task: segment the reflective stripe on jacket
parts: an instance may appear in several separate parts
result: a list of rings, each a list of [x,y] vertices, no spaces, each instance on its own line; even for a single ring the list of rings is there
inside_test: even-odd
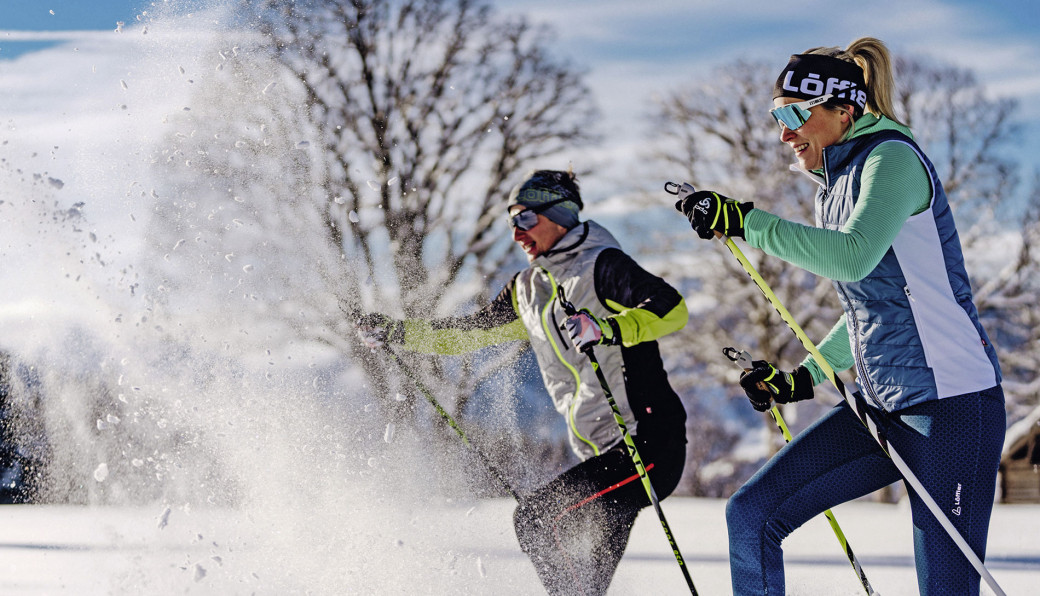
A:
[[[629,432],[636,435],[644,425],[670,428],[673,432],[684,433],[685,413],[680,400],[668,383],[656,342],[652,339],[636,340],[633,336],[657,337],[684,325],[687,319],[685,304],[680,295],[664,281],[645,272],[623,254],[609,255],[624,258],[626,272],[597,266],[606,251],[620,251],[618,244],[606,229],[590,221],[576,226],[556,244],[557,248],[535,259],[531,267],[516,276],[514,292],[516,310],[528,331],[546,388],[557,410],[567,421],[571,448],[583,459],[597,455],[622,440],[619,429],[587,357],[574,348],[562,325],[567,317],[559,301],[560,289],[576,309],[587,309],[600,319],[616,315],[622,308],[633,314],[629,320],[619,324],[625,346],[595,346],[595,353]],[[653,329],[654,325],[663,321],[667,329]]]

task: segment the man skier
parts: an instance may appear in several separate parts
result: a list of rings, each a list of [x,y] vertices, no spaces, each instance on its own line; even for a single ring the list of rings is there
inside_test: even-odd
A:
[[[685,411],[664,370],[656,339],[683,327],[689,318],[683,297],[666,282],[641,268],[603,227],[592,221],[579,222],[579,210],[584,206],[572,172],[541,170],[532,172],[511,193],[506,207],[514,240],[526,254],[531,266],[515,275],[492,302],[471,315],[433,320],[413,319],[398,321],[377,313],[363,316],[357,323],[360,336],[371,348],[390,343],[426,353],[461,353],[512,340],[530,341],[546,387],[558,412],[566,418],[570,445],[581,462],[520,501],[514,513],[514,526],[522,550],[528,554],[548,594],[604,595],[623,553],[639,509],[651,505],[595,373],[582,349],[592,346],[659,499],[663,499],[677,487],[685,464]],[[561,304],[570,301],[581,312],[569,318]]]

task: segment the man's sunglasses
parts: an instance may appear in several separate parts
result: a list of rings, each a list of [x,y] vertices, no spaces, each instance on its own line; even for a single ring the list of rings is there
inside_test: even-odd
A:
[[[770,113],[774,118],[779,126],[781,125],[792,131],[797,129],[807,122],[811,115],[810,108],[814,106],[822,104],[832,98],[832,94],[828,94],[807,100],[789,104],[771,109]]]
[[[538,224],[538,219],[537,214],[559,203],[569,200],[560,198],[543,204],[530,207],[509,217],[509,223],[511,227],[524,231],[530,230]]]

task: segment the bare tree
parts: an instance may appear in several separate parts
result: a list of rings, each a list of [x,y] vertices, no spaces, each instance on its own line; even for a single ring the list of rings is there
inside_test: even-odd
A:
[[[274,0],[263,3],[257,13],[260,30],[271,40],[277,59],[294,73],[308,109],[307,118],[325,158],[319,181],[328,199],[323,232],[355,268],[338,276],[336,291],[351,308],[390,309],[395,315],[418,316],[451,312],[461,301],[485,294],[488,288],[474,289],[473,281],[495,276],[509,256],[502,227],[496,227],[504,198],[522,168],[569,145],[585,141],[593,112],[579,74],[544,54],[548,31],[530,27],[523,18],[498,19],[488,6],[473,1],[348,2],[344,0],[295,2]],[[457,397],[464,401],[481,377],[469,375]],[[469,283],[468,290],[452,291]]]
[[[228,308],[227,324],[260,327],[236,339],[264,350],[260,337],[325,344],[363,366],[375,395],[414,390],[406,379],[386,374],[387,360],[358,347],[349,316],[375,310],[399,317],[451,315],[489,297],[507,278],[506,264],[519,265],[505,222],[504,199],[523,172],[588,141],[595,111],[579,71],[547,54],[551,33],[520,18],[498,17],[487,5],[467,0],[360,1],[330,0],[242,2],[243,19],[251,32],[226,41],[199,70],[198,92],[190,110],[169,117],[176,131],[154,158],[166,171],[167,187],[156,190],[153,243],[169,260],[195,263],[186,274],[181,263],[162,264],[165,289],[210,283],[237,298]],[[451,383],[427,383],[462,417],[467,400],[486,379],[516,359],[516,347],[447,361],[409,356],[410,364],[433,378],[450,377]],[[412,416],[407,405],[386,400],[398,422]],[[177,292],[167,291],[163,300],[175,300]]]
[[[993,247],[989,254],[996,257],[996,262],[976,292],[976,300],[988,331],[998,348],[1004,379],[1009,421],[1019,420],[1040,406],[1040,378],[1036,375],[1040,362],[1040,312],[1035,305],[1040,292],[1040,189],[1040,174],[1035,174],[1032,181],[1032,190],[1019,226],[1008,226],[1013,232],[992,236],[987,240]],[[1016,248],[1014,241],[1008,241],[1005,237],[1020,233]]]
[[[767,112],[776,65],[738,61],[715,70],[705,83],[676,89],[663,96],[650,118],[657,136],[655,162],[671,169],[670,178],[718,191],[791,220],[812,224],[814,183],[799,184],[787,167],[792,160]],[[990,256],[994,234],[1001,230],[1001,213],[1015,213],[1016,164],[1001,153],[1011,148],[1017,131],[1013,121],[1014,101],[989,98],[970,72],[901,57],[897,63],[898,117],[911,124],[920,143],[936,165],[958,219],[962,243],[969,260]],[[720,391],[742,399],[734,381],[735,370],[717,354],[723,345],[738,345],[789,368],[802,359],[804,350],[726,249],[687,238],[673,239],[673,275],[684,276],[683,289],[698,297],[696,310],[681,340],[692,357],[676,364],[685,371],[675,375],[681,390],[709,398]],[[1017,381],[1036,357],[1024,360],[1009,351],[1030,350],[1028,334],[1012,332],[1002,321],[1014,321],[1035,329],[1021,305],[1036,274],[1037,262],[1031,250],[1036,224],[1026,226],[1020,253],[998,273],[985,266],[971,269],[979,307],[989,325],[1011,344],[997,347],[1008,365],[1011,394],[1031,386]],[[841,313],[829,282],[754,251],[744,252],[811,338],[819,342]],[[817,417],[822,404],[812,402],[798,405],[799,419],[792,431]]]
[[[553,61],[542,49],[547,43],[547,30],[530,27],[523,19],[497,19],[487,5],[467,0],[406,2],[321,0],[287,2],[273,0],[263,3],[258,13],[260,29],[271,38],[278,60],[291,69],[305,95],[309,121],[327,159],[321,181],[329,202],[327,231],[341,249],[352,251],[371,277],[389,262],[381,257],[381,244],[388,248],[394,284],[373,283],[371,297],[380,304],[394,303],[406,315],[427,314],[454,299],[443,292],[457,282],[470,262],[478,275],[497,273],[503,261],[500,229],[492,225],[520,168],[568,145],[586,140],[592,111],[578,73]],[[353,301],[361,302],[360,288],[347,287]],[[358,215],[358,222],[348,220],[351,210]]]

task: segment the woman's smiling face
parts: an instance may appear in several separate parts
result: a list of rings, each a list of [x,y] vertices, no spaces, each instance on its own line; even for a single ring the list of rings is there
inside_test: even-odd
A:
[[[840,141],[844,135],[851,120],[851,114],[845,109],[831,109],[821,104],[810,108],[811,115],[798,129],[792,130],[780,125],[780,140],[792,148],[800,166],[807,170],[815,170],[823,167],[823,149]],[[776,107],[798,102],[803,100],[797,98],[779,97],[773,100]]]

